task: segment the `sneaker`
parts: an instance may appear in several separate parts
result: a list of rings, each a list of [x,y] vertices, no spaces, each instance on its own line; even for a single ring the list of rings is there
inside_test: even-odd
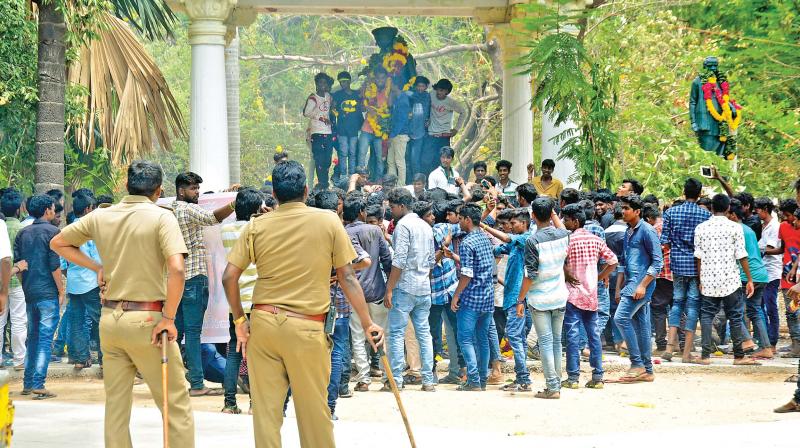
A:
[[[359,392],[368,392],[369,390],[369,385],[368,383],[358,382],[354,388],[354,391]]]
[[[335,415],[335,413],[331,412],[331,421],[337,421],[339,420],[338,416]]]
[[[439,384],[447,384],[458,385],[461,383],[461,379],[458,377],[448,374],[448,375],[440,379],[439,380]]]
[[[343,389],[340,389],[339,393],[339,397],[342,398],[349,398],[353,396],[352,390],[351,392],[348,387]]]
[[[382,392],[393,392],[389,382],[385,382],[380,390]],[[400,392],[404,390],[404,385],[398,385],[398,391]]]
[[[604,381],[602,380],[591,380],[585,384],[586,389],[587,388],[594,389],[603,389],[604,387]]]
[[[482,391],[483,389],[481,386],[477,385],[462,384],[456,389],[459,391]]]
[[[371,367],[369,373],[370,377],[374,378],[378,378],[382,377],[382,372],[380,369],[373,367]]]
[[[421,376],[417,376],[412,374],[408,374],[403,377],[403,380],[404,384],[414,385],[421,384],[422,384],[422,380]]]
[[[513,392],[532,392],[532,389],[530,384],[517,384]]]
[[[561,386],[562,388],[573,389],[579,389],[579,382],[576,380],[572,380],[568,379],[561,382]]]
[[[517,390],[518,383],[514,382],[510,382],[500,387],[500,390],[508,392],[512,392]]]
[[[536,393],[535,398],[548,399],[560,399],[560,391],[554,391],[547,389],[546,389]]]
[[[435,385],[432,384],[422,385],[421,391],[426,392],[436,392]]]

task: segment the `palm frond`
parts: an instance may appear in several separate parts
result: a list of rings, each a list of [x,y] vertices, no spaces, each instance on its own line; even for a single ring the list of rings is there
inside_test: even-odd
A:
[[[106,13],[99,39],[94,39],[80,50],[80,57],[68,69],[68,81],[83,86],[88,90],[84,119],[75,130],[76,140],[81,149],[87,152],[93,151],[96,144],[94,129],[98,129],[104,146],[111,151],[111,159],[116,164],[122,164],[152,151],[154,144],[153,135],[162,149],[171,150],[170,136],[185,137],[186,133],[180,110],[161,72],[127,24],[113,15]]]
[[[162,39],[169,37],[173,37],[173,28],[177,22],[177,18],[165,0],[110,0],[114,8],[115,15],[124,20],[145,36],[148,40]]]

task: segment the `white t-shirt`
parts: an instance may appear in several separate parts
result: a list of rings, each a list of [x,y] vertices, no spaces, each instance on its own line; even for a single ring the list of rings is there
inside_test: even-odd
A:
[[[773,217],[768,224],[763,227],[761,237],[758,243],[762,255],[768,246],[775,248],[780,247],[780,241],[778,237],[779,225],[778,219]],[[782,275],[782,255],[763,255],[763,259],[768,275],[769,281],[779,280]]]
[[[6,223],[0,219],[0,260],[7,258],[11,258],[13,254],[12,251],[10,239],[7,228]]]
[[[429,175],[428,184],[428,189],[440,188],[452,194],[458,194],[459,190],[458,186],[455,185],[455,179],[460,177],[458,172],[455,169],[451,168],[452,177],[448,177],[443,167],[439,166]]]
[[[311,134],[332,134],[332,129],[330,124],[330,114],[332,99],[331,95],[326,92],[325,97],[312,93],[307,100],[302,114],[309,119],[309,128]],[[328,124],[320,120],[321,117],[329,120]]]
[[[451,129],[460,129],[466,118],[466,110],[462,103],[448,96],[441,100],[437,98],[435,92],[430,93],[431,99],[430,121],[427,132],[431,135],[443,134],[450,133]],[[459,114],[458,121],[455,126],[452,125],[454,112]]]

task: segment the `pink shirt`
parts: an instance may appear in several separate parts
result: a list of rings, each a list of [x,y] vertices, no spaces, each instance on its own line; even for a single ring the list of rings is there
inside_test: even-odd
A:
[[[570,235],[567,253],[567,264],[569,271],[580,283],[574,286],[567,282],[567,288],[569,293],[568,302],[580,309],[591,311],[596,311],[598,307],[597,287],[598,283],[598,273],[597,266],[600,259],[604,260],[607,264],[618,264],[617,256],[610,250],[602,239],[585,229],[581,228],[576,230]]]

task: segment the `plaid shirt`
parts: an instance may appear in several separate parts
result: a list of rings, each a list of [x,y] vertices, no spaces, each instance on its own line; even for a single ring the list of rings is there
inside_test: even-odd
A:
[[[664,213],[660,241],[662,245],[666,244],[670,245],[670,266],[672,274],[682,276],[698,276],[694,257],[695,230],[698,225],[706,221],[711,217],[711,213],[692,202],[686,202],[670,209]]]
[[[487,235],[480,230],[473,230],[464,237],[460,244],[459,253],[461,264],[460,272],[462,276],[466,276],[472,278],[467,286],[462,292],[460,298],[459,306],[478,312],[489,312],[494,310],[494,299],[493,276],[495,261],[493,254],[493,247]]]
[[[203,228],[219,224],[219,223],[212,211],[206,210],[196,204],[179,201],[174,201],[172,204],[173,211],[177,219],[184,239],[189,252],[185,262],[185,277],[187,280],[199,275],[207,275],[207,252],[203,238]]]
[[[443,305],[447,303],[449,297],[453,295],[457,286],[458,281],[455,262],[452,259],[443,257],[440,262],[433,267],[431,274],[431,301],[432,305]],[[435,251],[440,250],[448,232],[453,235],[459,231],[457,224],[438,223],[433,226],[434,245]],[[452,241],[449,246],[449,250],[453,250]]]
[[[605,263],[612,264],[617,263],[617,257],[607,246],[603,239],[584,228],[579,228],[570,235],[567,253],[567,263],[571,273],[579,280],[580,284],[574,286],[568,283],[567,288],[569,292],[568,301],[578,308],[590,311],[596,311],[598,307],[598,262],[602,259]]]
[[[671,282],[673,281],[673,277],[670,265],[670,248],[663,248],[663,268],[657,277],[658,278],[667,280]],[[659,218],[655,223],[654,227],[659,237],[661,236],[663,227],[663,219]]]
[[[338,317],[342,318],[351,316],[351,307],[340,286],[337,280],[330,288],[331,299],[336,307]],[[351,236],[351,242],[356,252],[357,256],[352,262],[352,264],[356,264],[370,258],[369,254],[362,248],[359,241],[355,236]],[[331,272],[331,277],[337,276],[335,267]]]

